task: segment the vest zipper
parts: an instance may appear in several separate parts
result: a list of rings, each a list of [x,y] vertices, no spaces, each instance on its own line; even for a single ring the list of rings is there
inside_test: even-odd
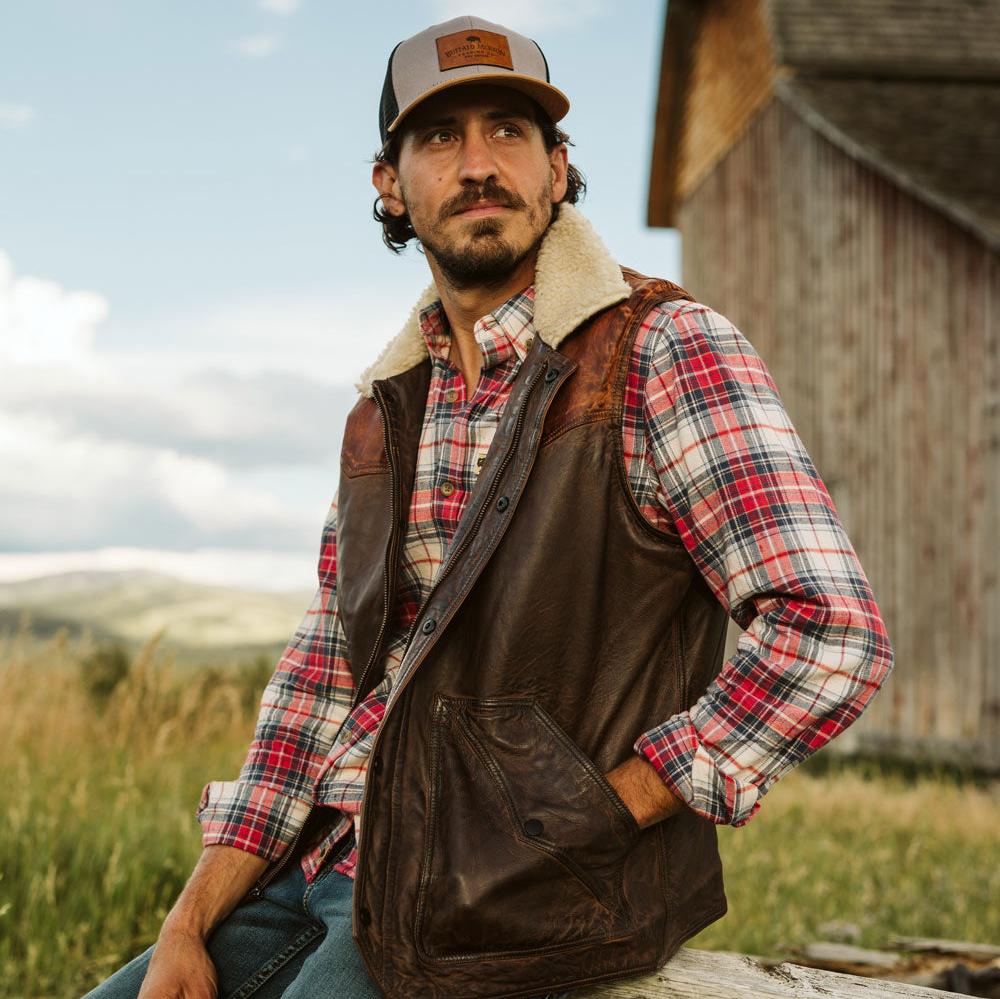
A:
[[[440,572],[433,589],[419,609],[410,628],[404,649],[408,648],[413,636],[417,623],[430,601],[431,596],[468,546],[475,535],[497,488],[504,471],[515,453],[522,429],[524,418],[533,388],[547,369],[547,362],[538,368],[526,387],[525,396],[518,413],[510,444],[500,465],[491,482],[486,498],[476,515],[476,519],[457,550],[450,554],[447,562]]]
[[[312,802],[309,807],[305,819],[281,858],[267,869],[248,894],[248,897],[255,899],[260,897],[265,889],[286,866],[306,827],[306,824],[314,811],[316,802]]]
[[[445,577],[471,542],[474,537],[496,491],[503,473],[516,451],[532,390],[547,368],[547,363],[538,368],[526,387],[524,399],[518,413],[510,444],[498,469],[491,482],[487,496],[476,516],[476,520],[459,547],[451,555],[446,565],[438,577],[437,584]]]

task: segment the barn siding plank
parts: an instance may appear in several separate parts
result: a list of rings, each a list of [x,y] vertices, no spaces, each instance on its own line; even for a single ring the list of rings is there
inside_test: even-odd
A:
[[[828,486],[883,611],[896,654],[897,671],[841,744],[983,762],[1000,769],[1000,360],[998,353],[1000,297],[997,257],[981,242],[820,136],[777,99],[766,107],[690,194],[678,213],[683,242],[683,283],[695,296],[734,321],[767,362],[794,423]],[[731,627],[726,655],[733,654],[738,631]]]

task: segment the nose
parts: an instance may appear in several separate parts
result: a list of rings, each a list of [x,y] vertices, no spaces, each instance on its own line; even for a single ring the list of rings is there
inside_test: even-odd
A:
[[[488,178],[497,178],[498,169],[489,140],[475,129],[469,129],[462,143],[459,166],[459,179],[464,182],[484,183]]]

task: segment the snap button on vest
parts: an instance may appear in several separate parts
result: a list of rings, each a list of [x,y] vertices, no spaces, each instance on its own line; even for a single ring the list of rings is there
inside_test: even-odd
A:
[[[539,836],[543,830],[543,825],[541,821],[537,819],[529,819],[524,824],[524,832],[529,836]]]
[[[368,908],[363,906],[359,910],[359,916],[362,924],[366,926],[370,924],[371,920],[371,916]]]
[[[436,626],[436,620],[433,618],[428,618],[422,623],[421,629],[424,634],[429,634],[435,630]]]
[[[505,496],[501,496],[496,503],[496,509],[501,512],[505,511],[509,505],[509,499]]]
[[[373,761],[373,768],[376,773],[380,772],[382,768],[382,759],[381,755],[376,755]]]
[[[551,368],[546,371],[544,378],[545,383],[552,383],[559,375],[558,369]]]

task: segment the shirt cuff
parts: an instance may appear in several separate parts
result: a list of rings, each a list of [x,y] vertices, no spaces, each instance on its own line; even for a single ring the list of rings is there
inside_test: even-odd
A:
[[[269,860],[276,860],[292,842],[307,818],[311,805],[309,801],[291,797],[266,786],[236,780],[210,782],[203,790],[196,816],[203,829],[202,846],[223,845],[234,847]]]
[[[633,745],[633,750],[651,763],[668,788],[694,811],[714,823],[741,826],[750,821],[760,808],[760,799],[766,789],[721,771],[714,753],[701,739],[691,720],[690,712],[684,711],[674,716],[666,722],[642,734]]]

